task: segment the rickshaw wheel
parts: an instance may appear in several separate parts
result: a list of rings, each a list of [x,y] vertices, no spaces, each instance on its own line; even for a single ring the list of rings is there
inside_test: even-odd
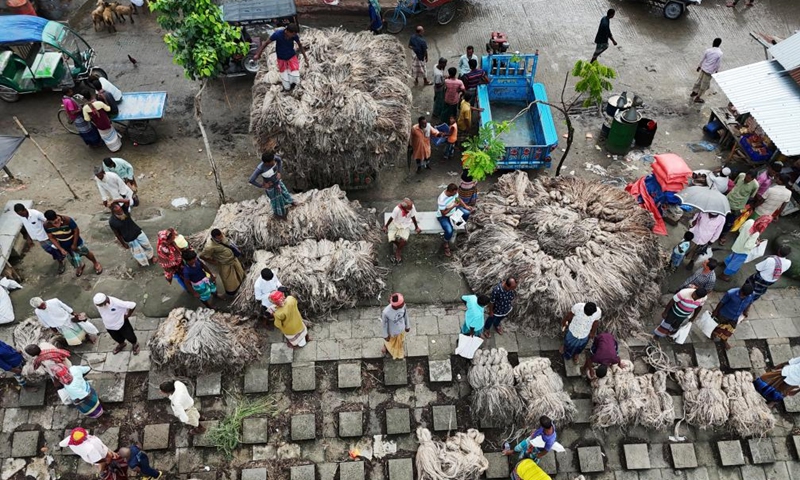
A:
[[[670,1],[665,5],[663,9],[663,13],[666,18],[671,20],[675,20],[681,17],[684,12],[684,5],[678,2],[674,1]]]
[[[396,34],[400,32],[404,29],[406,22],[405,14],[395,9],[392,13],[388,14],[384,17],[384,22],[387,32],[392,34]]]
[[[70,133],[77,135],[79,133],[77,129],[74,124],[69,121],[69,117],[66,112],[62,107],[58,112],[58,119],[61,124],[64,128],[66,130]]]
[[[9,88],[0,86],[0,99],[6,102],[11,103],[19,101],[20,97],[19,93]]]
[[[108,76],[106,72],[101,68],[97,67],[93,67],[90,71],[90,74],[96,74],[103,78],[108,79]]]
[[[456,8],[454,3],[443,4],[438,10],[437,13],[437,22],[441,25],[445,25],[449,23],[454,19],[456,12]]]

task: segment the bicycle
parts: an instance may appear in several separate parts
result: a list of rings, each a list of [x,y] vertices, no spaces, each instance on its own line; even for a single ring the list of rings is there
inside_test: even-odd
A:
[[[455,0],[400,0],[394,10],[386,14],[383,20],[387,31],[392,34],[396,34],[402,31],[407,23],[407,17],[427,12],[436,15],[437,22],[441,25],[445,25],[451,22],[455,16],[456,12]]]

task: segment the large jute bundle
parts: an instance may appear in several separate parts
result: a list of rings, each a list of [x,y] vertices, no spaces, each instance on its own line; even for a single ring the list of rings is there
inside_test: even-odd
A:
[[[590,421],[595,428],[603,428],[640,425],[655,429],[664,429],[673,422],[674,410],[672,398],[666,391],[666,372],[660,371],[639,376],[634,375],[633,363],[623,359],[620,364],[612,366],[604,378],[597,378],[592,381],[593,414]]]
[[[740,437],[763,437],[775,426],[776,420],[765,400],[755,389],[753,385],[753,377],[751,373],[746,371],[737,371],[732,374],[725,375],[722,384],[722,388],[728,398],[730,409],[730,416],[728,420],[728,427]]]
[[[518,280],[517,297],[510,318],[516,321],[528,335],[556,336],[561,333],[559,320],[576,303],[591,300],[603,310],[603,326],[620,338],[626,338],[642,330],[641,319],[656,307],[660,294],[659,282],[663,273],[663,255],[655,236],[650,229],[654,221],[649,213],[637,205],[632,196],[621,190],[593,181],[564,177],[530,180],[524,171],[503,175],[487,194],[482,196],[480,207],[470,218],[466,245],[460,249],[461,269],[474,292],[489,292],[499,279],[513,276]]]
[[[307,315],[321,315],[337,309],[353,307],[359,299],[376,298],[384,288],[386,271],[376,265],[376,253],[374,244],[368,241],[328,240],[306,240],[296,245],[282,248],[277,252],[256,250],[253,263],[240,290],[231,305],[234,310],[243,314],[251,314],[259,308],[254,296],[254,284],[262,269],[270,268],[298,300],[300,309]]]
[[[727,396],[722,390],[722,384],[723,374],[718,370],[710,370],[703,368],[685,368],[675,372],[675,377],[684,392],[684,404],[685,418],[688,423],[701,429],[714,428],[725,424],[729,416],[729,404]]]
[[[471,399],[471,414],[475,422],[481,421],[494,426],[501,426],[512,425],[522,410],[522,403],[514,386],[514,370],[508,359],[508,353],[504,348],[486,350],[480,349],[475,352],[468,375],[469,384],[472,388]]]
[[[469,429],[465,432],[458,432],[444,441],[434,440],[429,430],[420,426],[416,432],[419,444],[416,457],[417,480],[476,480],[488,469],[489,463],[482,451],[481,446],[485,436],[476,429]]]
[[[405,153],[411,126],[412,94],[407,84],[408,76],[404,46],[392,35],[375,36],[368,32],[350,33],[340,29],[305,29],[299,34],[309,58],[309,67],[301,66],[301,83],[288,95],[281,86],[274,53],[262,57],[259,73],[255,76],[249,128],[259,151],[275,148],[285,156],[284,170],[292,175],[293,183],[302,188],[356,184],[352,177],[372,174]]]
[[[172,309],[167,319],[161,322],[156,332],[148,342],[151,360],[159,367],[194,376],[213,371],[238,372],[261,356],[262,345],[259,338],[252,326],[244,322],[241,317],[201,307],[195,311],[183,308]]]
[[[660,429],[665,429],[674,423],[674,406],[672,396],[667,393],[666,388],[667,373],[663,371],[656,371],[655,373],[642,375],[636,377],[644,400],[644,404],[638,415],[638,423],[646,427],[659,430]]]
[[[47,342],[55,345],[63,339],[61,335],[53,333],[50,329],[45,329],[39,320],[35,318],[28,318],[21,321],[14,327],[13,336],[13,340],[15,348],[21,351],[26,363],[22,370],[22,376],[31,383],[35,383],[47,377],[45,369],[41,366],[37,369],[33,369],[33,358],[25,352],[25,348],[29,345],[37,345],[42,342]]]
[[[541,416],[545,415],[555,422],[561,424],[571,423],[576,410],[574,403],[563,388],[563,382],[560,376],[552,370],[549,358],[535,357],[530,360],[521,363],[514,368],[514,375],[518,393],[524,404],[522,412],[528,424],[538,424]]]
[[[311,190],[294,196],[294,204],[285,220],[276,219],[272,214],[269,198],[265,194],[255,199],[221,205],[211,227],[221,229],[241,248],[246,257],[252,256],[254,249],[276,250],[280,247],[297,244],[307,239],[350,240],[379,241],[379,227],[372,212],[362,207],[358,201],[349,201],[345,193],[337,185],[321,190]],[[190,237],[189,241],[194,245],[201,248],[208,238],[210,228]]]

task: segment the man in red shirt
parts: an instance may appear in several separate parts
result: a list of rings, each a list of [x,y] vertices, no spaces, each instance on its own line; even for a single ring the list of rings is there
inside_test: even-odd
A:
[[[603,378],[606,374],[608,367],[619,363],[620,359],[618,352],[618,343],[612,334],[606,332],[595,335],[590,351],[583,368],[587,376],[590,380],[598,377]],[[593,365],[598,364],[596,368]]]

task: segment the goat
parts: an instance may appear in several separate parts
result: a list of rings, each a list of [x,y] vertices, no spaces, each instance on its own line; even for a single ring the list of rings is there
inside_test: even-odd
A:
[[[94,30],[98,32],[98,26],[102,26],[104,23],[103,15],[104,5],[104,0],[97,0],[97,5],[95,9],[91,12],[91,16],[93,24]]]
[[[114,19],[113,10],[108,3],[104,3],[104,9],[102,14],[103,20],[105,24],[108,28],[109,33],[116,33],[116,29]]]
[[[125,15],[128,15],[132,24],[135,23],[132,17],[133,11],[131,5],[125,6],[122,5],[117,1],[110,3],[111,8],[112,8],[117,19],[123,23],[125,23]]]

